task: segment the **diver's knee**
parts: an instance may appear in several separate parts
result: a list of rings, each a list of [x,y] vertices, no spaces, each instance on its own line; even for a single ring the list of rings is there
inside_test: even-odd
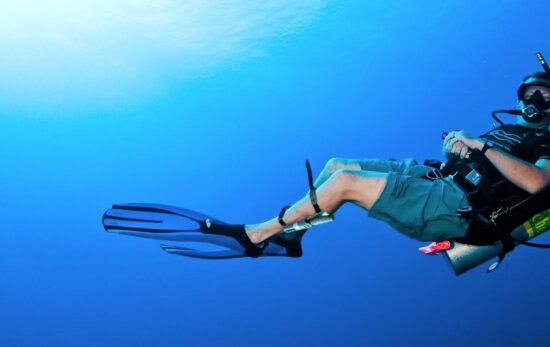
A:
[[[334,173],[339,168],[341,160],[341,158],[339,158],[333,157],[328,160],[325,165],[325,169],[331,173]]]
[[[339,170],[347,168],[349,168],[352,163],[352,160],[339,157],[335,157],[328,160],[325,166],[325,170],[327,170],[329,174],[333,174]]]

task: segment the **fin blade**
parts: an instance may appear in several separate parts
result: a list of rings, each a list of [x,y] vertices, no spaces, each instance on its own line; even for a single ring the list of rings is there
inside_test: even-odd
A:
[[[201,213],[186,209],[167,205],[135,203],[130,204],[116,204],[110,209],[105,212],[103,216],[103,223],[105,230],[118,232],[121,231],[127,231],[151,233],[167,233],[197,231],[202,231],[203,224],[202,223],[208,219],[215,221],[221,224],[225,223]]]
[[[230,249],[215,251],[203,251],[190,248],[174,246],[165,245],[161,245],[161,247],[165,252],[176,255],[184,256],[192,258],[207,259],[230,259],[246,257],[242,251],[238,251]]]

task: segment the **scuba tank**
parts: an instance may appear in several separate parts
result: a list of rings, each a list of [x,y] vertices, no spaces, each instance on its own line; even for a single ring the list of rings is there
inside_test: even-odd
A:
[[[495,243],[487,245],[473,245],[457,242],[459,241],[451,241],[451,248],[443,252],[443,254],[454,273],[458,275],[476,267],[493,258],[501,256],[505,250],[502,241],[496,241]],[[527,241],[549,230],[550,228],[550,209],[548,209],[536,214],[521,225],[514,229],[511,233],[513,240],[517,243],[517,241]],[[502,259],[500,259],[488,268],[488,272],[494,271],[499,265]]]

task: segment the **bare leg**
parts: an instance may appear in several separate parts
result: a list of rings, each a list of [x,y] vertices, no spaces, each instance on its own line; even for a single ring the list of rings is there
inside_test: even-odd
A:
[[[347,201],[354,203],[368,210],[377,200],[385,186],[387,177],[386,173],[345,169],[340,169],[331,175],[317,190],[318,203],[322,210],[331,213],[338,209],[341,204]],[[246,230],[247,234],[253,243],[260,244],[268,238],[281,232],[283,229],[276,217],[266,222],[260,224],[246,225]],[[296,223],[311,215],[316,214],[308,195],[297,202],[287,210],[283,220],[288,224]],[[322,178],[320,174],[319,180]]]
[[[357,159],[332,158],[328,160],[323,169],[319,174],[314,183],[314,187],[319,187],[329,179],[333,174],[339,170],[344,169],[355,170],[357,171],[362,169]]]

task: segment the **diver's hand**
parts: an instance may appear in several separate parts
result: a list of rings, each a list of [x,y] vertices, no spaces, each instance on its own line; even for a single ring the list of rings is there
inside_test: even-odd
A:
[[[476,137],[470,135],[463,131],[452,131],[444,138],[444,145],[449,145],[451,148],[455,142],[461,142],[471,150],[481,150],[485,143],[483,139]]]
[[[484,141],[479,138],[471,136],[463,131],[451,131],[445,136],[444,143],[444,152],[462,158],[469,158],[472,151],[475,150],[481,150],[484,145]]]
[[[447,159],[451,159],[462,158],[462,159],[471,157],[470,156],[471,152],[470,148],[465,145],[461,141],[457,141],[452,144],[448,143],[447,144],[443,146],[443,152],[445,156]]]

